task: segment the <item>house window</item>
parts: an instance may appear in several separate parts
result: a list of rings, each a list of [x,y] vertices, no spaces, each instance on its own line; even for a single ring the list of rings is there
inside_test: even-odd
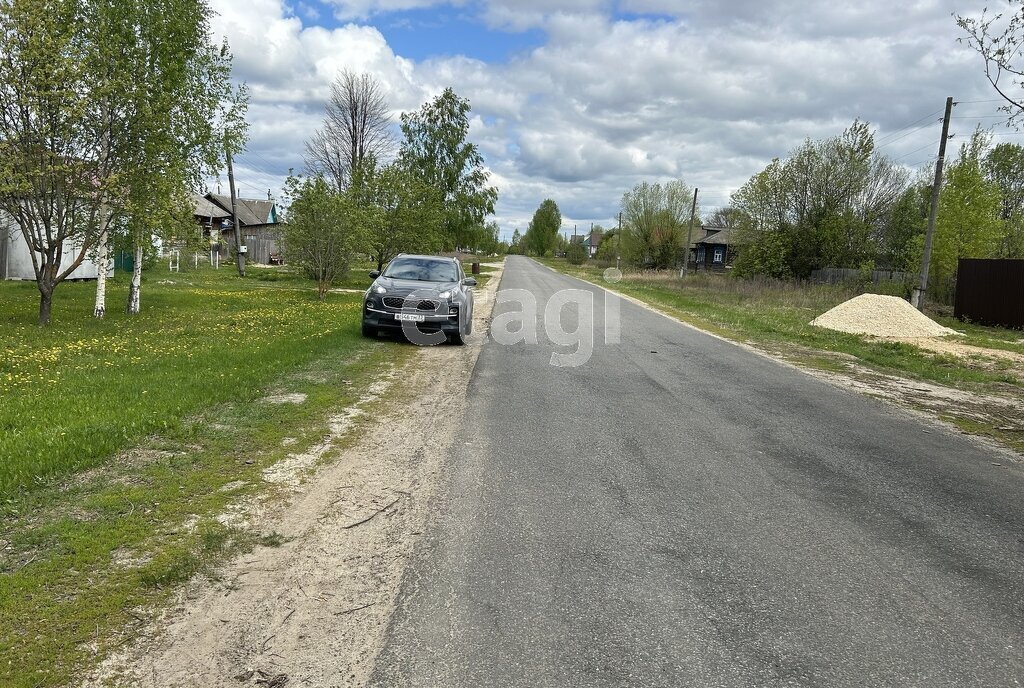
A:
[[[705,246],[700,246],[697,250],[697,254],[696,263],[703,263],[705,260]]]
[[[719,264],[724,262],[724,247],[718,246],[714,248],[713,263]]]

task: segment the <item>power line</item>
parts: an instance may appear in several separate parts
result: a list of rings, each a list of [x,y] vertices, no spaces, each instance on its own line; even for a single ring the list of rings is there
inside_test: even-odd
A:
[[[934,142],[929,142],[929,143],[905,154],[895,158],[893,158],[893,162],[900,160],[921,151],[934,145]]]
[[[943,112],[941,108],[899,128],[880,138],[876,143],[877,147],[883,145],[882,143],[903,131],[920,123],[925,120]],[[929,122],[924,125],[914,130],[915,131],[930,125],[933,122]]]

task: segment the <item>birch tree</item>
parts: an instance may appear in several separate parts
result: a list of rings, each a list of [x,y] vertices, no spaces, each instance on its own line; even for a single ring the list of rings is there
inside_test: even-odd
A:
[[[205,0],[137,0],[131,11],[114,18],[125,22],[138,39],[126,47],[122,72],[134,83],[128,106],[126,137],[129,142],[122,159],[125,226],[133,244],[134,259],[126,312],[136,314],[141,308],[141,274],[144,250],[155,234],[171,244],[193,228],[188,195],[200,187],[203,173],[218,169],[227,148],[233,153],[240,151],[245,139],[246,88],[231,85],[231,58],[226,42],[216,46],[211,40],[209,28],[210,7]]]
[[[401,128],[404,137],[399,154],[401,162],[416,173],[439,193],[444,213],[444,236],[448,249],[467,245],[472,229],[483,223],[487,215],[493,214],[498,194],[497,189],[488,185],[490,173],[485,169],[483,158],[475,144],[468,141],[470,104],[449,88],[419,110],[401,115]]]

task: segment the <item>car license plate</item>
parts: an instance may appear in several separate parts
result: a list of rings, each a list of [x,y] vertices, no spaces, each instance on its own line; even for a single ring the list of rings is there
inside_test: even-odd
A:
[[[423,322],[425,318],[423,315],[409,314],[399,313],[395,315],[395,319],[399,321],[418,322]]]

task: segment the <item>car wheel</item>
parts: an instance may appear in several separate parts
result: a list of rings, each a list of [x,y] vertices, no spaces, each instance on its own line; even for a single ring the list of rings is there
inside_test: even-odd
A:
[[[376,327],[371,326],[364,323],[362,326],[362,333],[364,337],[375,338],[377,337],[378,331]]]

